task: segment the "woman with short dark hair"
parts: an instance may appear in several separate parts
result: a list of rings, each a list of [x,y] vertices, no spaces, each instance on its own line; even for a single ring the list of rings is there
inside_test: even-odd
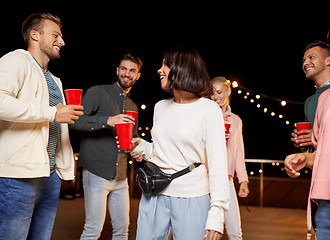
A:
[[[216,103],[207,98],[213,93],[212,85],[204,62],[199,54],[193,50],[177,50],[165,52],[162,67],[158,70],[162,88],[172,94],[173,98],[162,100],[155,105],[154,116],[154,122],[152,130],[152,143],[136,137],[132,142],[134,154],[141,154],[145,160],[157,165],[165,174],[173,174],[194,164],[196,167],[188,173],[175,179],[159,194],[148,198],[146,194],[142,194],[139,210],[137,236],[137,240],[154,239],[166,239],[172,226],[174,239],[180,239],[199,240],[205,238],[214,240],[221,238],[223,230],[224,211],[228,209],[229,201],[229,192],[224,124],[221,110]],[[210,170],[208,175],[205,165],[206,159]]]

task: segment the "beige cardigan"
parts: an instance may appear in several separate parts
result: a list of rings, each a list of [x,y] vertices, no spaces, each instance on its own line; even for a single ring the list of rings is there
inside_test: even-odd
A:
[[[50,175],[49,158],[47,152],[47,147],[49,136],[49,122],[54,120],[56,112],[56,107],[49,107],[49,95],[46,80],[40,67],[29,52],[24,50],[17,50],[7,54],[0,59],[0,177],[23,178],[27,178],[46,177]],[[61,124],[61,132],[56,151],[55,161],[58,175],[65,180],[69,180],[74,178],[74,164],[73,153],[69,137],[68,128],[68,124]],[[52,75],[62,92],[62,85],[60,79]]]

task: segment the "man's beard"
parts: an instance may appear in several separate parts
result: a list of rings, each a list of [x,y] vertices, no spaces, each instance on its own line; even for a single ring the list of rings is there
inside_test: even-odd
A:
[[[124,78],[122,77],[120,78],[120,77],[117,78],[119,79],[117,79],[120,86],[124,89],[128,89],[132,87],[134,85],[135,81],[134,82],[132,78],[128,79],[131,81],[127,82],[123,81],[121,78],[122,78]]]
[[[322,72],[326,69],[322,68],[317,67],[319,68],[314,67],[313,72],[308,75],[308,77],[306,74],[306,78],[311,80],[315,81],[316,77]]]
[[[54,52],[53,47],[52,45],[52,47],[48,47],[44,44],[41,44],[40,46],[40,50],[46,55],[47,55],[48,58],[52,60],[58,60],[60,58],[60,54],[56,52],[56,53]]]

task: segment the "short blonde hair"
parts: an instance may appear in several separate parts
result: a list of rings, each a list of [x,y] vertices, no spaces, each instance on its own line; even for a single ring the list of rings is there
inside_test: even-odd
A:
[[[27,46],[28,46],[30,38],[30,32],[33,30],[35,30],[41,33],[43,29],[43,21],[47,19],[57,24],[60,28],[62,27],[62,23],[59,17],[50,13],[36,13],[31,15],[23,22],[22,26],[22,30],[21,30],[24,41],[26,45]]]

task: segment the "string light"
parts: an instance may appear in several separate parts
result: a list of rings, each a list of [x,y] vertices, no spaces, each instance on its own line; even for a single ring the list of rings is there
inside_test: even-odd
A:
[[[237,91],[238,94],[242,94],[244,90],[246,92],[243,96],[243,98],[250,101],[250,103],[256,103],[256,108],[261,108],[261,104],[259,101],[263,100],[261,99],[266,99],[273,100],[277,102],[279,102],[282,107],[286,107],[289,103],[292,104],[303,105],[304,103],[302,102],[285,100],[268,96],[268,95],[258,93],[241,85],[239,85],[237,81],[233,81],[232,84],[233,88],[238,88]],[[290,125],[290,121],[286,119],[285,115],[282,113],[276,113],[276,111],[269,111],[269,107],[263,107],[263,112],[266,113],[270,112],[270,115],[274,117],[277,116],[279,120],[280,119],[283,120],[286,125]],[[250,97],[252,93],[256,97]]]

